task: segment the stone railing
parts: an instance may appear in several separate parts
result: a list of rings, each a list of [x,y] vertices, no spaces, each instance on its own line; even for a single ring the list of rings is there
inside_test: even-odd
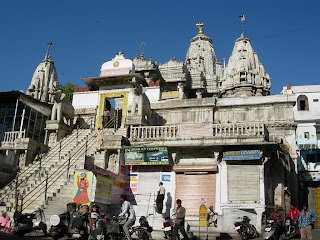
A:
[[[200,138],[202,137],[211,138],[237,138],[241,137],[248,138],[253,138],[262,137],[268,140],[268,131],[263,123],[243,123],[241,124],[193,124],[179,125],[157,126],[149,126],[131,127],[130,132],[130,139],[133,140],[145,139],[149,140],[154,139],[154,140],[159,139]]]
[[[228,137],[247,136],[251,136],[264,137],[268,138],[268,133],[267,129],[263,123],[243,123],[239,124],[213,124],[213,136],[218,137]]]
[[[21,131],[19,131],[5,132],[5,134],[3,138],[3,142],[6,143],[14,142],[16,139],[25,138],[25,130]]]

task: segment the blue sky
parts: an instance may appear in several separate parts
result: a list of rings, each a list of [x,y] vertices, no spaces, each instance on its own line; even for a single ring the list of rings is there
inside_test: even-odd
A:
[[[320,47],[319,43],[320,35],[320,1],[316,0],[307,1],[261,1],[254,0],[196,1],[143,1],[125,1],[89,0],[85,1],[61,0],[48,1],[24,0],[2,0],[0,7],[0,24],[1,28],[0,47],[0,62],[1,82],[0,91],[22,90],[26,91],[31,81],[34,70],[44,58],[48,42],[53,42],[50,52],[57,68],[59,83],[64,84],[69,81],[80,86],[85,86],[80,78],[98,76],[102,63],[112,59],[117,51],[122,50],[126,58],[133,58],[141,52],[141,42],[145,43],[144,52],[147,59],[151,57],[160,63],[164,63],[175,56],[179,60],[184,60],[190,43],[190,39],[197,34],[196,22],[204,22],[204,33],[213,40],[213,46],[219,61],[228,60],[234,46],[234,42],[241,34],[240,14],[246,14],[245,24],[246,34],[258,56],[272,80],[271,94],[278,94],[289,82],[293,85],[304,85],[319,84]]]

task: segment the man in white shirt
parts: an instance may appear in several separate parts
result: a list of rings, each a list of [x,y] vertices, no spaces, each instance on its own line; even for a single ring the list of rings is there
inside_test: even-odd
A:
[[[121,194],[120,199],[121,204],[122,204],[120,213],[117,217],[121,219],[126,219],[124,224],[123,226],[123,230],[128,240],[132,240],[131,236],[129,232],[129,228],[134,225],[136,218],[135,212],[132,205],[131,205],[129,201],[127,201],[127,197],[125,194]]]
[[[163,203],[165,195],[166,190],[165,189],[162,182],[161,183],[160,181],[159,186],[157,193],[156,206],[157,204],[157,211],[158,213],[162,213],[163,209]]]

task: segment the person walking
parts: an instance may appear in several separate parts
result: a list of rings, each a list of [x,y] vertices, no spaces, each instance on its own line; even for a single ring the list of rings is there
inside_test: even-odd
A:
[[[131,205],[129,201],[127,201],[127,197],[125,194],[121,194],[120,199],[121,205],[122,203],[120,214],[116,217],[123,221],[123,230],[126,236],[126,239],[128,240],[132,240],[129,230],[130,227],[134,225],[136,218],[135,212],[132,205]],[[122,224],[121,222],[120,224]]]
[[[181,205],[182,203],[183,202],[179,199],[177,199],[176,204],[177,202],[177,207],[175,215],[174,224],[175,222],[173,229],[172,240],[176,240],[178,235],[178,230],[180,230],[180,231],[183,236],[184,240],[189,240],[189,238],[186,233],[185,230],[184,226],[185,222],[185,217],[186,209]]]
[[[311,240],[312,238],[312,226],[318,219],[318,217],[312,210],[308,209],[308,204],[304,204],[303,206],[303,210],[300,213],[298,221],[298,225],[300,230],[301,238],[301,240],[305,240],[306,236],[308,240]]]
[[[163,203],[166,191],[164,187],[162,182],[159,183],[159,188],[158,188],[156,201],[157,211],[158,213],[162,213],[163,209]]]
[[[97,137],[96,144],[96,148],[99,153],[101,152],[101,147],[103,140],[103,128],[102,130],[99,126],[98,128],[98,132],[94,135]]]

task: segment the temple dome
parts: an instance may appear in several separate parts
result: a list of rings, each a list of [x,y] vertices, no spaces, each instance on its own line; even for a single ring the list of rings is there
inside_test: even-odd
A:
[[[110,76],[121,75],[125,74],[134,73],[134,65],[131,59],[125,59],[122,52],[119,52],[112,60],[104,63],[101,67],[101,71],[100,75],[101,77],[106,76]]]

